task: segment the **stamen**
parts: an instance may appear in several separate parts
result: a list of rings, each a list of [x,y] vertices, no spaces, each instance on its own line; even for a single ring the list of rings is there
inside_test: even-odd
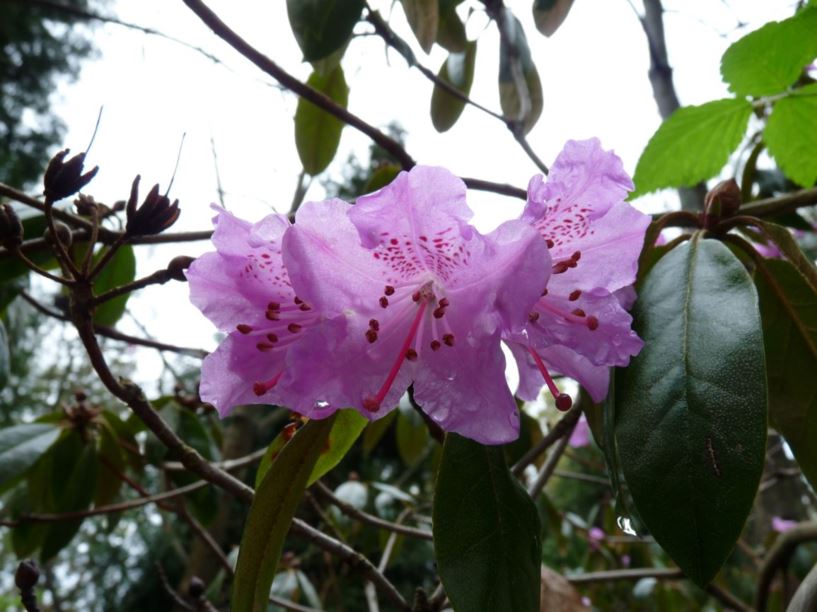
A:
[[[250,333],[254,330],[253,329],[250,325],[244,324],[238,324],[236,327],[237,331],[245,335]]]
[[[533,311],[529,313],[528,318],[530,322],[535,323],[540,317],[540,313],[536,311]]]
[[[598,328],[599,324],[599,322],[597,318],[596,317],[591,315],[587,319],[587,324],[588,328],[592,331],[594,331]]]
[[[387,394],[395,380],[403,361],[407,358],[409,349],[411,349],[412,345],[427,305],[427,301],[423,301],[418,307],[414,318],[399,353],[386,378],[383,384],[375,396],[364,399],[363,405],[364,409],[374,412],[379,409],[383,400]]]
[[[585,317],[586,313],[581,309],[577,308],[570,312],[575,316],[580,317]]]
[[[365,336],[369,343],[373,343],[377,340],[378,336],[377,332],[373,329],[370,329],[366,331]]]
[[[390,285],[386,285],[384,290],[384,294],[387,296],[393,295],[395,293],[395,289],[394,287]]]
[[[542,375],[549,390],[554,397],[557,409],[561,411],[568,411],[572,405],[572,400],[569,395],[559,391],[554,382],[543,361],[539,355],[531,346],[526,347],[534,360],[539,370]]]
[[[296,323],[290,323],[287,327],[288,331],[292,333],[296,333],[300,331],[302,328],[302,326]]]
[[[273,344],[262,342],[260,342],[255,345],[258,350],[263,352],[271,350],[274,348]]]
[[[570,301],[574,301],[578,300],[581,295],[581,291],[577,289],[575,290],[569,294],[568,299]]]
[[[382,308],[387,308],[389,304],[389,300],[385,296],[381,296],[379,300],[379,303]]]
[[[447,346],[451,347],[454,346],[454,335],[450,333],[448,333],[443,335],[443,343]]]
[[[268,333],[266,336],[269,341],[269,342],[274,343],[278,341],[278,337],[276,334],[272,333]]]
[[[271,379],[265,382],[258,382],[254,383],[253,388],[253,392],[259,397],[265,394],[275,386],[282,375],[284,371],[281,371],[275,376]]]
[[[406,352],[405,356],[407,360],[412,361],[416,361],[418,356],[418,355],[415,349],[411,348],[409,348]]]
[[[379,331],[380,327],[379,322],[377,319],[372,319],[369,321],[369,325],[370,329],[376,332]]]
[[[441,345],[439,341],[435,339],[436,340],[432,340],[430,344],[430,349],[431,347],[432,351],[436,351],[440,349]]]
[[[549,249],[552,249],[555,245],[554,241],[550,239],[546,239],[546,244]]]

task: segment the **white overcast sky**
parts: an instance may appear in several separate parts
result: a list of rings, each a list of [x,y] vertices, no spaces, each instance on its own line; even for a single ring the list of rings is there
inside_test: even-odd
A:
[[[126,198],[133,176],[140,172],[145,189],[155,182],[166,185],[172,172],[182,134],[187,134],[171,196],[181,199],[182,214],[175,231],[209,228],[209,204],[218,198],[211,141],[214,141],[227,208],[240,216],[255,220],[272,210],[287,211],[301,167],[294,147],[293,118],[297,99],[216,38],[180,0],[112,0],[109,7],[119,19],[162,31],[217,55],[226,65],[217,65],[182,45],[111,24],[95,26],[93,33],[100,57],[85,64],[77,82],[59,88],[54,108],[70,127],[64,144],[77,151],[85,148],[102,105],[105,113],[88,160],[102,167],[89,192],[103,202]],[[543,160],[549,165],[567,139],[597,137],[620,155],[631,174],[641,151],[660,122],[647,77],[648,55],[644,34],[628,0],[577,0],[563,27],[551,38],[545,38],[534,29],[529,0],[505,0],[524,25],[543,85],[545,110],[527,139]],[[408,132],[406,147],[419,163],[444,165],[457,174],[525,186],[536,170],[501,123],[469,106],[455,127],[441,136],[433,130],[428,114],[432,85],[373,35],[354,38],[342,62],[350,88],[349,109],[377,127],[397,120]],[[719,58],[730,42],[768,21],[792,15],[794,0],[665,0],[667,42],[681,104],[697,104],[729,95],[719,76]],[[289,28],[284,0],[212,0],[209,5],[234,29],[291,73],[305,79],[310,74]],[[168,342],[213,348],[213,328],[187,302],[187,286],[176,283],[144,291],[130,306],[135,315]],[[468,23],[469,38],[479,37],[476,77],[470,97],[498,111],[497,75],[498,35],[482,14],[473,14]],[[473,191],[468,195],[483,230],[520,211],[518,201]],[[369,0],[412,45],[419,60],[435,72],[445,59],[445,51],[436,46],[428,57],[417,47],[398,2]],[[209,248],[207,243],[192,243],[169,249],[142,247],[139,274],[147,274],[180,252],[196,256]],[[329,172],[337,176],[350,151],[365,155],[369,140],[348,126]],[[653,210],[672,205],[674,196],[669,192],[639,204]],[[306,198],[319,200],[324,193],[316,180]],[[151,367],[140,373],[149,380],[155,373]],[[360,24],[356,31],[369,31],[368,25]],[[135,331],[126,320],[123,328]]]

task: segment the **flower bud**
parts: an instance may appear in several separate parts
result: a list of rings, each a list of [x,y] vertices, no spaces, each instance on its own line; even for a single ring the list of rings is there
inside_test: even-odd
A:
[[[57,240],[67,249],[72,245],[73,236],[69,227],[60,222],[54,222],[54,228]],[[44,237],[49,243],[54,244],[54,235],[49,227],[44,233]]]
[[[192,257],[182,255],[174,258],[168,263],[167,270],[171,277],[175,280],[183,282],[187,280],[184,272],[191,264],[196,259]]]
[[[126,206],[126,214],[127,218],[126,229],[127,234],[133,236],[150,235],[157,234],[167,229],[175,223],[180,213],[177,199],[171,204],[168,196],[159,194],[159,184],[154,185],[142,204],[137,209],[138,189],[140,176],[136,176],[133,182],[130,197]]]
[[[0,207],[0,244],[8,249],[12,249],[18,246],[22,243],[24,232],[22,224],[19,218],[13,208],[10,204],[2,204]]]
[[[93,217],[95,214],[98,206],[93,197],[89,195],[79,194],[77,198],[74,201],[74,205],[79,215],[87,217]]]
[[[15,573],[15,583],[18,589],[22,591],[28,591],[32,590],[39,580],[40,572],[35,562],[31,560],[27,560],[20,562]]]
[[[44,177],[44,195],[48,201],[53,202],[75,194],[92,180],[98,171],[99,167],[95,167],[83,175],[83,166],[85,158],[85,153],[79,153],[67,161],[63,161],[70,150],[66,149],[57,153],[49,162]]]
[[[730,179],[719,183],[706,194],[704,201],[704,205],[705,225],[708,227],[713,223],[725,218],[731,217],[737,213],[742,203],[742,196],[740,188],[734,179]]]

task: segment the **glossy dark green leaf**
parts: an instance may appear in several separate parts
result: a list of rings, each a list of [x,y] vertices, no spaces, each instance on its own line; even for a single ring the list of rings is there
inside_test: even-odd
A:
[[[287,10],[291,28],[306,61],[315,61],[323,58],[345,45],[352,33],[354,26],[360,17],[364,4],[363,0],[287,0]]]
[[[97,441],[99,460],[96,464],[96,489],[94,499],[94,505],[98,507],[107,505],[113,502],[122,486],[123,480],[117,474],[125,474],[127,467],[125,453],[115,432],[110,428],[104,425],[99,428],[99,437]]]
[[[476,41],[467,44],[465,53],[451,53],[440,69],[438,76],[441,80],[458,90],[467,97],[469,93],[473,82],[476,54]],[[451,128],[459,118],[465,107],[465,101],[460,99],[448,92],[439,85],[435,85],[432,93],[431,104],[431,117],[433,125],[438,132],[444,132]]]
[[[429,53],[437,36],[439,21],[438,0],[401,0],[406,16],[407,20],[421,47],[427,53]]]
[[[57,426],[50,424],[32,423],[0,429],[0,486],[24,473],[46,452],[57,439],[61,430]]]
[[[563,23],[573,4],[573,0],[534,0],[533,7],[533,13],[534,21],[538,30],[543,34],[548,37],[554,34]]]
[[[763,322],[769,390],[769,414],[772,424],[787,440],[804,475],[817,488],[817,393],[817,293],[789,262],[781,260],[768,260],[758,265],[755,275]]]
[[[758,220],[755,222],[765,235],[767,237],[774,242],[786,258],[794,265],[805,280],[816,292],[817,290],[817,269],[814,264],[802,251],[790,231],[784,227],[768,221]]]
[[[311,420],[299,430],[276,457],[257,490],[246,521],[241,541],[234,582],[231,609],[235,612],[266,612],[270,589],[278,564],[286,535],[313,468],[319,457],[334,422],[335,416],[320,420]]]
[[[666,254],[650,272],[639,293],[634,312],[634,327],[646,344],[627,369],[617,372],[615,431],[619,460],[638,512],[655,539],[692,580],[703,586],[714,577],[734,546],[750,511],[763,467],[767,424],[767,394],[763,339],[757,293],[743,265],[722,243],[697,236]]]
[[[305,171],[312,175],[320,174],[329,164],[336,154],[344,124],[339,120],[313,104],[301,98],[298,103],[295,118],[295,141],[299,156]],[[326,95],[343,108],[347,107],[348,97],[348,90],[342,68],[339,64],[330,72],[324,75],[314,71],[307,83],[315,89]]]
[[[521,123],[523,133],[529,132],[538,120],[542,112],[543,104],[541,81],[537,70],[534,64],[524,31],[518,19],[506,7],[498,25],[502,33],[500,47],[499,70],[499,85],[500,103],[504,117]]]
[[[433,532],[437,568],[447,594],[457,612],[531,612],[539,610],[541,550],[539,517],[535,504],[507,468],[503,447],[485,446],[454,434],[447,434],[435,490],[433,514]]]
[[[95,290],[97,295],[133,281],[136,273],[136,262],[133,247],[128,244],[119,248],[105,267],[98,275],[95,285]],[[124,314],[129,294],[124,294],[101,304],[94,313],[94,323],[112,327]]]

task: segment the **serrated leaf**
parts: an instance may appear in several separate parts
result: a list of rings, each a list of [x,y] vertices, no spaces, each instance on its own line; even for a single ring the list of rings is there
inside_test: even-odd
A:
[[[299,430],[276,457],[257,490],[248,514],[241,540],[234,582],[231,609],[235,612],[266,612],[270,589],[278,564],[286,535],[313,468],[317,461],[335,419],[334,415],[326,419],[310,421]]]
[[[136,273],[136,262],[133,247],[128,244],[120,247],[97,277],[94,288],[97,295],[133,281]],[[126,304],[130,294],[126,294],[107,301],[96,308],[93,318],[94,322],[101,325],[114,326],[125,312]],[[100,258],[96,255],[95,260]]]
[[[506,7],[498,25],[501,29],[499,71],[499,86],[500,102],[503,114],[507,118],[521,123],[523,133],[529,132],[538,120],[543,108],[543,103],[541,81],[533,61],[523,28],[518,19]]]
[[[772,424],[787,440],[803,473],[813,486],[817,487],[817,381],[814,375],[817,370],[817,293],[788,261],[781,260],[766,260],[757,266],[755,277],[762,312],[769,390],[769,414]]]
[[[354,26],[359,19],[364,5],[364,0],[287,0],[287,11],[291,28],[307,62],[321,59],[329,55],[346,44],[352,33]]]
[[[438,71],[438,77],[443,81],[458,90],[467,98],[473,82],[476,54],[476,41],[467,43],[467,50],[463,53],[451,53]],[[455,124],[464,110],[466,102],[454,96],[436,83],[432,92],[430,113],[433,125],[438,132],[445,132]]]
[[[548,37],[555,33],[565,20],[573,4],[573,0],[534,0],[533,7],[533,15],[535,24],[538,30],[543,34]]]
[[[0,429],[0,487],[9,481],[18,477],[31,467],[52,445],[58,439],[61,429],[55,425],[49,424],[34,423],[21,425]]]
[[[407,20],[421,47],[427,53],[429,53],[437,36],[439,21],[439,17],[438,4],[437,0],[401,0],[406,16]]]
[[[791,95],[776,101],[764,131],[764,137],[768,150],[787,177],[803,187],[811,187],[817,180],[817,83],[802,87]]]
[[[696,106],[688,106],[679,109],[663,122],[648,143],[637,164],[634,179],[636,189],[631,198],[663,188],[670,187],[690,186],[716,175],[727,162],[730,155],[740,143],[745,133],[752,110],[751,104],[743,99],[723,99]]]
[[[721,61],[721,75],[730,86],[730,90],[741,96],[764,96],[779,93],[795,82],[800,75],[804,66],[817,56],[817,8],[808,8],[791,18],[778,22],[771,22],[733,43],[724,54]]]
[[[540,565],[541,561],[540,527],[537,509],[527,493],[509,471],[502,447],[485,446],[450,432],[446,437],[435,490],[433,514],[433,534],[437,568],[447,595],[458,612],[473,612],[489,610],[497,612],[530,612],[539,610]]]
[[[657,541],[691,580],[702,586],[710,582],[728,556],[751,509],[764,464],[767,418],[767,395],[763,340],[757,293],[743,265],[722,242],[696,237],[672,250],[655,265],[642,286],[634,311],[634,328],[646,344],[627,369],[617,371],[615,435],[621,467],[641,518]]]
[[[298,103],[295,118],[295,141],[299,156],[305,171],[313,176],[325,170],[334,157],[337,150],[344,125],[341,121],[305,99],[301,98]],[[346,108],[348,101],[348,89],[342,68],[340,65],[324,76],[314,71],[306,83],[326,95],[341,107]]]

